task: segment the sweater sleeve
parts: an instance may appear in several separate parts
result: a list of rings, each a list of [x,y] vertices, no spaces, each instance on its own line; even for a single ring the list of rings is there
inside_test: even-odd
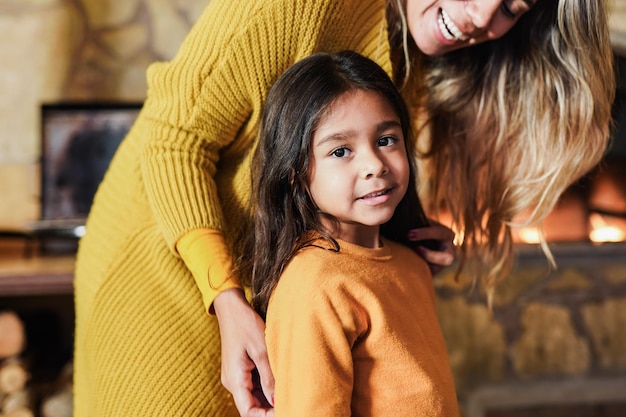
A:
[[[208,229],[196,229],[184,235],[176,244],[176,248],[189,269],[192,273],[197,285],[201,292],[206,309],[212,313],[212,304],[216,296],[222,291],[232,288],[240,288],[238,279],[232,272],[232,258],[222,234],[216,230]]]
[[[237,35],[227,24],[237,27],[243,25],[237,12],[244,2],[236,1],[229,8],[226,0],[211,1],[184,41],[176,56],[171,61],[152,64],[148,70],[148,97],[145,103],[146,139],[141,162],[142,174],[145,180],[146,192],[158,224],[171,250],[182,235],[193,229],[206,228],[225,231],[224,215],[216,181],[221,154],[234,140],[250,116],[252,109],[251,100],[239,73],[233,71],[236,67],[229,44]]]
[[[266,339],[270,362],[275,378],[275,417],[321,416],[333,417],[350,416],[354,374],[351,348],[366,327],[364,318],[360,316],[358,306],[346,303],[345,289],[333,279],[321,279],[314,266],[300,264],[295,263],[282,276],[269,304],[266,322]]]

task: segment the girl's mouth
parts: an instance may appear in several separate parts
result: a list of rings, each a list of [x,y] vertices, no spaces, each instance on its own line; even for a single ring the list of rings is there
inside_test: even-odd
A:
[[[380,204],[385,204],[391,198],[391,194],[392,188],[370,193],[359,198],[357,200],[369,206],[376,206]]]
[[[386,194],[390,191],[388,190],[382,190],[377,192],[371,193],[361,197],[361,199],[365,199],[378,197]]]
[[[438,23],[440,30],[442,34],[447,40],[452,41],[465,41],[469,39],[469,37],[461,32],[445,10],[441,9],[440,8],[438,16]]]

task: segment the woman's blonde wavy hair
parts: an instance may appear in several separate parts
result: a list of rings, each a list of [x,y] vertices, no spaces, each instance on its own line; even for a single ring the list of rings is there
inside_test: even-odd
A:
[[[427,168],[420,171],[425,206],[434,214],[443,206],[452,215],[453,227],[462,237],[460,265],[470,260],[490,296],[497,281],[509,272],[513,259],[511,227],[537,225],[550,213],[566,188],[597,164],[607,148],[615,88],[612,50],[610,44],[605,0],[539,0],[506,35],[499,39],[436,57],[423,57],[408,34],[403,13],[405,0],[391,0],[389,4],[390,42],[403,54],[399,57],[396,77],[407,93],[420,95],[420,113],[425,117],[420,133],[428,132],[427,146],[421,156]],[[548,247],[543,240],[544,253],[552,260]],[[524,214],[523,224],[513,223]]]

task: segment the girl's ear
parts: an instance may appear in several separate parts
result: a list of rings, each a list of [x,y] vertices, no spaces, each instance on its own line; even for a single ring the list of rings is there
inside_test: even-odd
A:
[[[293,189],[295,178],[295,169],[291,168],[289,170],[289,184],[292,189]]]
[[[302,178],[296,178],[296,170],[293,168],[289,168],[289,184],[292,191],[295,190],[296,185],[299,185],[308,195],[309,191],[308,184],[306,180]]]

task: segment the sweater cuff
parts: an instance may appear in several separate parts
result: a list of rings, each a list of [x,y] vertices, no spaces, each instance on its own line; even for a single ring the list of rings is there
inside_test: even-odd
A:
[[[227,244],[222,233],[213,229],[202,228],[193,230],[182,236],[176,243],[176,249],[192,274],[202,295],[203,301],[208,312],[213,313],[212,302],[221,292],[233,288],[242,288],[233,271],[233,261]]]

